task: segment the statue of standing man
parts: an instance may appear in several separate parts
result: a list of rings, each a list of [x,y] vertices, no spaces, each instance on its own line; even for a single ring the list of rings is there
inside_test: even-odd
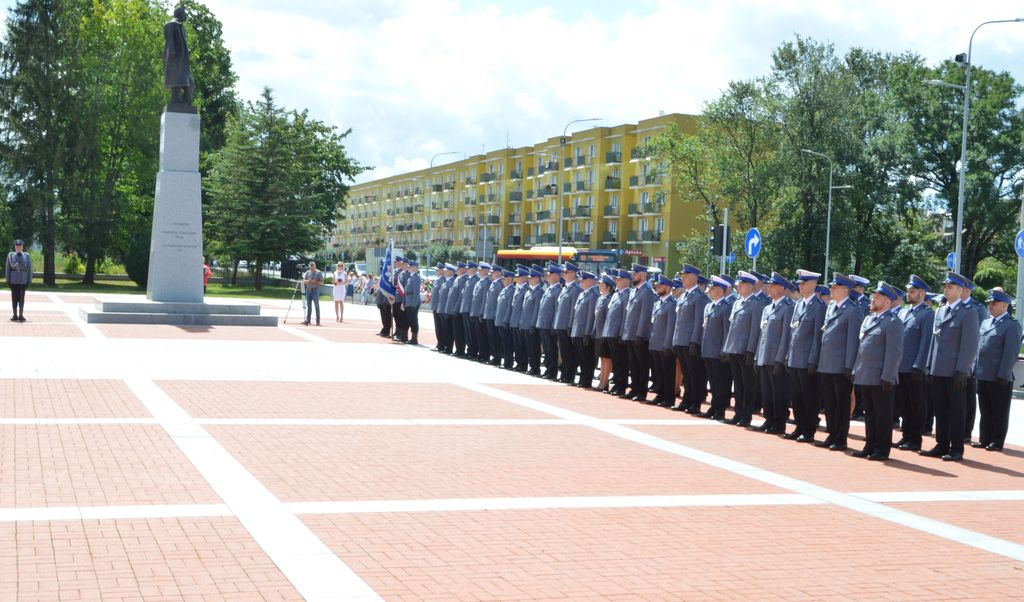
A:
[[[174,9],[173,19],[164,25],[164,35],[165,39],[164,54],[165,67],[164,78],[164,85],[172,94],[166,110],[171,112],[196,113],[193,103],[194,82],[191,75],[189,63],[189,54],[183,22],[187,21],[187,15],[184,7],[180,6]]]

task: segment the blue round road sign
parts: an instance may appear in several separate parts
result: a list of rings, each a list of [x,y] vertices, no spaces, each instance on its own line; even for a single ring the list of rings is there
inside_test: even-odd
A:
[[[757,228],[751,228],[746,235],[744,245],[744,249],[749,258],[757,257],[761,249],[762,243],[762,236]]]
[[[946,264],[949,270],[954,270],[956,263],[956,252],[950,252],[946,258]]]
[[[726,258],[726,263],[730,264],[735,262],[736,256],[734,252],[730,252],[728,256]]]
[[[1014,247],[1016,252],[1019,257],[1024,258],[1024,230],[1020,230],[1016,235],[1014,243]]]

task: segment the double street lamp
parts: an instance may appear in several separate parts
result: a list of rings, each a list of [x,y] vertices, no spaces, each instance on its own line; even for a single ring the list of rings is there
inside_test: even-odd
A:
[[[826,239],[824,269],[822,274],[824,278],[828,278],[828,274],[830,253],[830,238],[831,222],[832,200],[832,191],[838,189],[842,189],[853,188],[848,185],[833,186],[833,163],[830,157],[822,153],[808,149],[801,149],[804,153],[816,156],[827,160],[830,166],[829,177],[827,215]]]
[[[557,178],[559,188],[558,193],[558,209],[556,213],[556,217],[558,221],[558,257],[557,262],[562,264],[563,231],[562,227],[563,217],[564,176]],[[570,126],[577,123],[601,121],[603,118],[588,118],[584,119],[578,119],[568,122],[563,130],[563,134],[560,140],[560,157],[559,172],[564,173],[566,157],[565,154],[565,149],[567,141],[567,131]]]
[[[963,217],[967,164],[967,142],[971,79],[971,61],[973,42],[973,37],[982,26],[990,24],[1024,22],[1024,18],[986,21],[980,24],[975,28],[970,37],[967,55],[960,54],[955,57],[956,62],[965,65],[965,85],[960,85],[933,79],[924,81],[928,84],[951,88],[961,91],[963,95],[963,113],[961,151],[958,181],[958,190],[957,213],[955,228],[955,256],[954,271],[959,273],[961,264]]]

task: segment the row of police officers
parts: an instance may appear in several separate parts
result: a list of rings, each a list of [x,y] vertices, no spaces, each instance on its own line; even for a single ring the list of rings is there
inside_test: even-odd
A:
[[[866,429],[866,445],[851,455],[880,461],[889,458],[894,424],[903,427],[897,448],[960,462],[980,407],[980,439],[972,445],[994,451],[1002,450],[1008,426],[1013,369],[1021,341],[1021,325],[1009,315],[1012,298],[1000,288],[989,291],[987,311],[971,297],[972,281],[949,271],[939,296],[922,277],[913,275],[902,289],[880,281],[869,293],[865,277],[835,273],[826,288],[819,273],[799,269],[793,281],[778,273],[739,272],[735,280],[723,274],[706,278],[695,266],[684,265],[674,279],[639,265],[598,275],[573,265],[519,266],[513,271],[479,261],[440,264],[431,302],[437,339],[436,351],[634,400],[750,428],[836,451],[847,451],[851,413],[863,412]],[[922,450],[923,437],[935,417],[935,446]],[[822,413],[825,417],[827,438],[815,441]],[[751,427],[754,413],[763,413],[764,423]],[[597,387],[593,382],[599,359],[602,365]],[[732,417],[725,418],[730,399],[734,399]]]

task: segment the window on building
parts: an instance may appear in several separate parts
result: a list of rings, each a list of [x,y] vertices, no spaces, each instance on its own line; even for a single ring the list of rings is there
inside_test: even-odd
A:
[[[612,144],[612,152],[620,152],[621,150],[621,144],[617,142],[613,143]]]
[[[649,221],[646,219],[644,219],[640,221],[640,232],[642,233],[646,233],[649,229]]]
[[[617,207],[618,205],[618,195],[616,194],[612,194],[609,201],[609,205],[613,207]]]
[[[640,199],[641,203],[648,203],[649,201],[649,192],[647,191],[642,191],[640,194]]]
[[[593,159],[596,155],[596,147],[594,144],[590,144],[588,148],[589,157]]]
[[[617,235],[618,225],[618,220],[610,220],[608,223],[608,230],[613,236]]]
[[[655,231],[658,232],[664,232],[664,219],[662,218],[656,218],[655,223]]]

